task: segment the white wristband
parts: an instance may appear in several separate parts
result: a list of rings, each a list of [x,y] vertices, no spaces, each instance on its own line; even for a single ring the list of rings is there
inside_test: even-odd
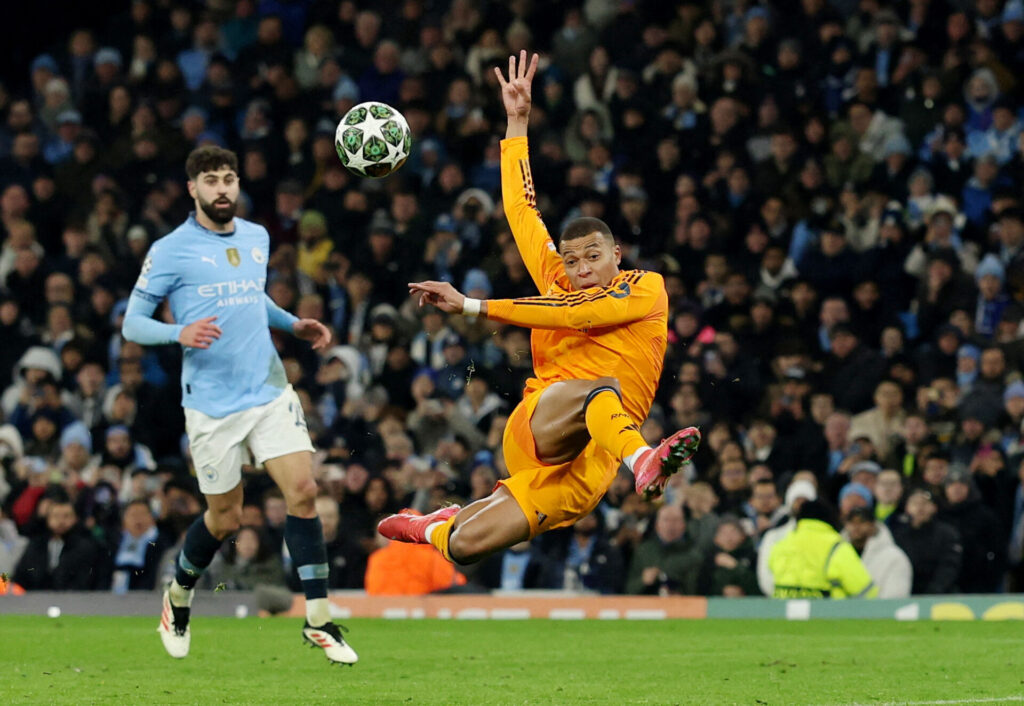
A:
[[[462,314],[466,316],[474,317],[480,314],[482,306],[482,301],[478,299],[466,297],[464,299]]]

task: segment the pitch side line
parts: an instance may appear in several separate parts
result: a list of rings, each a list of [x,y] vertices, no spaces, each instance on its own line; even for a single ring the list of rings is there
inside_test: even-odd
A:
[[[1004,697],[990,697],[974,699],[935,700],[913,701],[890,701],[871,704],[858,702],[844,705],[845,706],[942,706],[964,704],[982,704],[1005,703],[1015,702],[1024,703],[1024,694]]]

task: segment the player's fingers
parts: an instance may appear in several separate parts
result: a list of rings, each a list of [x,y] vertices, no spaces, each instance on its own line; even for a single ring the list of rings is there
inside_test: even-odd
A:
[[[199,320],[197,323],[209,323],[215,321],[217,318],[217,316],[211,316]]]
[[[509,60],[509,82],[514,82],[516,75],[516,59],[515,55],[510,55]]]
[[[499,68],[496,65],[493,70],[497,78],[502,89],[504,89],[507,84],[503,74]]]
[[[526,75],[528,81],[532,82],[534,76],[538,66],[539,62],[539,53],[534,53],[531,59]]]
[[[524,48],[520,53],[518,71],[518,78],[525,78],[527,66],[527,53]]]

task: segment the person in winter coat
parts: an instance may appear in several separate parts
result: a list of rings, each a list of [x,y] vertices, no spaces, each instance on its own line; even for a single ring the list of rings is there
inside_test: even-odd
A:
[[[756,553],[751,538],[745,533],[741,522],[733,517],[723,519],[716,530],[712,548],[707,552],[698,577],[698,591],[701,595],[734,597],[759,595],[756,572]]]
[[[860,507],[851,510],[846,520],[842,535],[855,549],[878,588],[880,598],[903,598],[910,595],[913,578],[913,569],[909,558],[895,543],[891,533],[884,523],[876,521],[873,510],[868,507]]]
[[[956,529],[960,533],[963,549],[963,560],[958,582],[958,590],[963,593],[992,593],[998,590],[1004,566],[1004,541],[1000,536],[999,523],[994,512],[983,503],[970,474],[964,469],[955,469],[946,477],[944,492],[947,505],[939,514],[940,519]]]
[[[956,529],[936,518],[938,507],[931,493],[923,488],[916,488],[909,494],[906,504],[906,511],[892,526],[893,537],[898,546],[907,554],[913,567],[912,594],[944,594],[956,592],[963,560],[963,549],[960,536]]]
[[[876,598],[878,590],[853,547],[841,537],[831,524],[832,509],[820,501],[808,501],[802,504],[797,514],[797,526],[791,533],[772,548],[769,558],[769,565],[774,578],[774,598]]]
[[[700,549],[690,540],[685,537],[686,524],[682,509],[673,505],[664,505],[659,509],[656,518],[654,535],[638,545],[633,556],[626,585],[626,592],[632,594],[647,594],[670,593],[686,595],[695,595],[697,578],[702,559]]]

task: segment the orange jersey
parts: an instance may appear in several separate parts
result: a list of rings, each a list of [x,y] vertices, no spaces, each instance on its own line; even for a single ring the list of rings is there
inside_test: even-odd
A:
[[[502,193],[505,213],[520,252],[530,274],[542,296],[516,299],[487,300],[487,318],[532,329],[531,344],[535,377],[527,381],[526,394],[562,380],[611,376],[620,380],[624,408],[637,421],[646,419],[662,371],[667,341],[668,301],[663,279],[658,273],[635,270],[621,271],[608,286],[573,292],[556,248],[538,212],[528,157],[527,138],[521,137],[501,141]]]

